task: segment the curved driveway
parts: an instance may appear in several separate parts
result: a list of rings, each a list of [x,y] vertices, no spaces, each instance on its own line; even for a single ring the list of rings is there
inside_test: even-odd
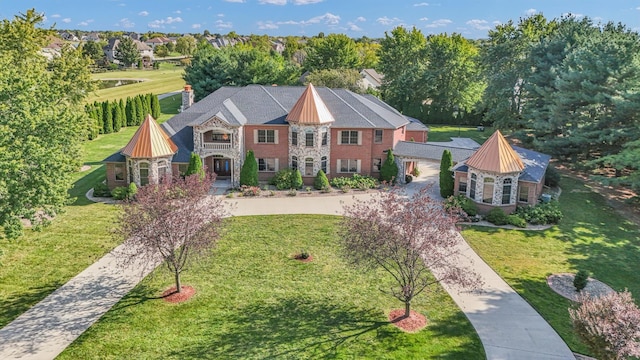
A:
[[[39,303],[0,330],[0,359],[53,359],[124,296],[145,276],[154,269],[139,267],[124,272],[119,266],[113,253],[126,245],[121,245],[79,274]],[[465,242],[461,240],[459,261],[474,267],[485,281],[482,290],[471,292],[442,284],[474,326],[484,346],[488,359],[567,359],[575,359],[568,347],[544,319],[494,272]],[[344,204],[348,204],[370,195],[332,195],[307,199],[303,193],[295,197],[239,199],[230,199],[225,202],[234,216],[276,214],[327,214],[340,215]],[[407,186],[407,191],[411,192],[433,179],[433,171],[437,171],[437,164],[435,169],[428,169],[419,180]]]

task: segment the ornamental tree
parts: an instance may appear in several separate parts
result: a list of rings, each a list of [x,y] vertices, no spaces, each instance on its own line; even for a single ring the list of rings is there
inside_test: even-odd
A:
[[[569,309],[574,329],[582,340],[599,359],[606,360],[626,359],[630,357],[640,357],[640,310],[636,305],[630,293],[626,289],[623,293],[614,292],[597,297],[581,295],[581,305],[574,309]]]
[[[344,207],[344,215],[339,232],[345,257],[353,264],[367,269],[380,268],[384,270],[390,275],[390,279],[381,290],[403,302],[405,306],[405,317],[410,316],[410,308],[412,300],[438,282],[444,282],[470,289],[477,287],[481,282],[480,278],[472,269],[462,267],[458,259],[461,255],[457,245],[463,241],[455,226],[456,218],[443,210],[440,202],[429,196],[427,187],[410,196],[405,196],[398,188],[389,191]]]
[[[180,276],[190,262],[204,256],[209,256],[223,230],[223,219],[226,214],[220,197],[207,196],[213,181],[209,175],[202,178],[195,174],[184,178],[178,176],[173,178],[166,177],[158,184],[150,184],[139,189],[134,200],[125,202],[119,220],[119,227],[116,231],[116,236],[120,239],[126,239],[125,248],[117,253],[123,265],[136,264],[145,266],[145,268],[158,266],[159,260],[164,260],[167,269],[173,273],[177,293],[181,292],[181,281]]]
[[[240,176],[240,185],[253,186],[258,186],[258,165],[255,158],[253,151],[249,150],[246,155],[244,162],[241,169]]]
[[[450,168],[453,166],[452,153],[447,149],[443,151],[441,161],[439,178],[440,194],[443,198],[447,198],[453,195],[454,189],[454,184],[453,173]]]

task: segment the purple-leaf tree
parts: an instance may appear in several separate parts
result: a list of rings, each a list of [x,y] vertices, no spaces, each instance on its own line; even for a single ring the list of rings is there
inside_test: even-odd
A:
[[[184,177],[165,178],[158,184],[150,184],[139,189],[133,201],[124,202],[122,213],[119,218],[119,227],[116,232],[119,238],[127,239],[127,245],[120,255],[125,264],[137,263],[146,266],[156,266],[161,259],[174,276],[176,291],[181,292],[180,274],[184,271],[189,261],[201,256],[211,255],[211,251],[220,237],[226,212],[219,197],[207,196],[213,180],[209,174],[202,178],[197,174]]]
[[[428,187],[407,198],[399,189],[394,189],[344,207],[344,217],[340,229],[340,236],[347,259],[354,264],[370,268],[381,268],[391,275],[394,285],[389,289],[380,289],[405,303],[405,317],[410,317],[411,303],[415,297],[429,289],[430,286],[441,281],[473,290],[482,283],[479,277],[473,270],[462,267],[456,260],[460,254],[458,244],[463,241],[455,226],[456,218],[444,210],[441,203],[428,195]]]
[[[626,289],[623,293],[614,292],[597,297],[582,295],[580,299],[581,303],[577,308],[569,310],[574,329],[578,335],[597,357],[602,360],[616,359],[626,359],[630,357],[640,357],[640,310],[636,305],[630,293]]]

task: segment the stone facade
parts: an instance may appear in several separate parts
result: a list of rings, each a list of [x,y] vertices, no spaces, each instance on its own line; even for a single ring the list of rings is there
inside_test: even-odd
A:
[[[193,134],[194,152],[199,155],[201,159],[205,162],[205,158],[213,156],[232,160],[231,180],[232,186],[239,186],[239,180],[240,172],[244,158],[244,138],[242,128],[238,127],[230,127],[226,122],[214,117],[203,124],[193,127]],[[204,134],[210,131],[217,133],[228,134],[231,140],[229,147],[215,146],[215,143],[208,143],[212,145],[210,147],[204,140]]]
[[[330,154],[331,146],[331,135],[330,126],[326,125],[290,125],[288,134],[289,154],[288,163],[291,165],[295,156],[298,160],[298,167],[303,177],[314,177],[322,167],[322,158],[325,157],[326,163],[325,173],[328,175],[331,173],[330,168],[331,158]],[[313,169],[311,174],[305,173],[305,160],[308,158],[313,159]],[[306,146],[306,133],[313,133],[313,146]],[[293,133],[297,133],[297,145],[293,145]],[[326,144],[322,145],[323,134],[326,134]]]
[[[160,157],[144,159],[132,158],[127,158],[127,173],[129,177],[127,183],[134,182],[138,186],[142,186],[141,175],[141,167],[146,164],[148,167],[148,182],[152,183],[156,183],[160,180],[159,169],[164,167],[164,174],[167,176],[172,176],[173,171],[171,162],[172,156],[167,156],[165,157]]]

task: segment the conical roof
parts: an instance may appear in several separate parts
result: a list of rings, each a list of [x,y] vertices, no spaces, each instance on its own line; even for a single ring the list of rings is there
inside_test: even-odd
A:
[[[120,151],[124,155],[133,158],[152,158],[172,155],[176,153],[178,149],[174,142],[173,142],[152,116],[148,114],[144,121],[125,147]]]
[[[286,117],[286,121],[291,123],[310,124],[323,124],[336,121],[335,120],[311,83],[310,82],[306,89],[297,101]]]
[[[499,130],[497,130],[466,162],[467,166],[483,171],[495,173],[510,173],[521,172],[525,167],[520,157],[508,143]]]

